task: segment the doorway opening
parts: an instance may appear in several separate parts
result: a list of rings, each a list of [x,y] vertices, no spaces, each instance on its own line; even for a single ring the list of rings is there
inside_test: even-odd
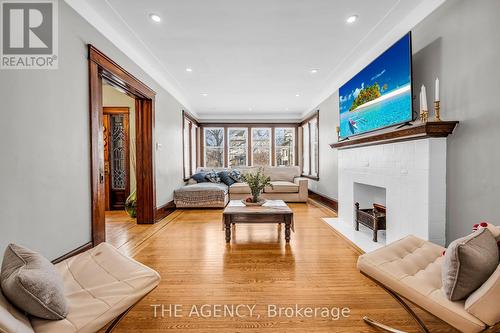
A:
[[[132,227],[136,222],[133,205],[136,192],[136,186],[135,145],[136,141],[135,132],[135,99],[129,96],[124,92],[114,86],[104,79],[103,84],[103,127],[105,190],[105,220],[107,241],[114,245],[122,232]]]
[[[137,223],[154,223],[156,212],[155,180],[153,139],[154,135],[154,106],[155,92],[94,47],[89,44],[90,125],[91,149],[92,223],[92,241],[94,246],[106,240],[106,211],[122,210],[131,188],[135,183],[136,195],[136,201]],[[114,91],[108,89],[114,89],[129,98],[129,105],[112,108],[104,105],[108,98],[103,94]],[[132,105],[133,106],[133,132],[130,127]],[[134,169],[130,162],[131,158],[134,162]],[[132,139],[130,135],[131,132],[135,134]],[[113,138],[114,130],[117,135]],[[131,151],[131,142],[134,144]],[[133,171],[136,176],[132,178]]]

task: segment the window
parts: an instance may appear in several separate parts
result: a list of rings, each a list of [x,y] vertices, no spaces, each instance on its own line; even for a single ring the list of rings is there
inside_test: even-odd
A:
[[[266,166],[271,165],[271,128],[252,128],[252,166]]]
[[[303,164],[302,171],[303,175],[309,175],[310,166],[309,145],[309,123],[305,123],[302,127],[303,146],[302,153],[303,160],[302,161],[302,166]]]
[[[303,176],[308,177],[315,179],[318,179],[319,175],[319,111],[314,114],[314,115],[307,119],[301,124],[302,134],[302,172]]]
[[[205,155],[204,161],[206,167],[224,167],[224,128],[204,128],[204,137]]]
[[[198,153],[197,155],[198,147],[198,139],[197,141],[198,126],[194,124],[192,125],[191,134],[191,174],[193,174],[196,172],[197,164],[197,159]]]
[[[196,139],[203,151],[199,156],[199,161],[201,165],[211,168],[222,167],[235,168],[245,166],[292,166],[298,164],[298,145],[297,138],[298,132],[298,123],[266,124],[255,124],[251,123],[233,124],[228,123],[198,124],[197,123],[192,126],[197,126],[198,130]]]
[[[184,178],[186,179],[190,177],[195,172],[198,165],[197,163],[198,157],[198,147],[197,132],[199,127],[198,123],[184,112],[183,121],[183,160]]]
[[[230,167],[239,166],[244,166],[248,165],[248,132],[247,128],[228,128],[228,163]]]
[[[289,166],[294,165],[295,151],[295,128],[275,128],[275,166]]]

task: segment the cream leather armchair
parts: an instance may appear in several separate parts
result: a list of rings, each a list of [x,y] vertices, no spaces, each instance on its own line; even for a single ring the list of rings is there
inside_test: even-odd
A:
[[[158,285],[160,280],[159,274],[150,268],[120,253],[116,248],[106,243],[102,243],[94,248],[63,261],[55,265],[63,280],[65,293],[69,308],[68,316],[62,320],[47,320],[33,317],[29,317],[13,306],[0,294],[0,332],[19,333],[94,333],[106,326],[110,330],[119,321],[114,318],[121,318],[130,308]]]
[[[378,250],[360,256],[358,260],[358,269],[381,286],[399,302],[417,323],[422,332],[430,332],[421,320],[411,309],[404,300],[407,300],[459,330],[466,333],[476,333],[485,331],[500,332],[500,265],[485,283],[465,300],[454,302],[447,299],[442,291],[441,267],[444,259],[442,255],[444,248],[413,236],[408,236],[404,238]],[[365,317],[365,322],[391,332],[402,332]]]

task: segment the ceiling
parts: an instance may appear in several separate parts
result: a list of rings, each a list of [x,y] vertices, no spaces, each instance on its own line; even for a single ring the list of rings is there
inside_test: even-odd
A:
[[[114,30],[122,36],[109,39],[115,42],[126,41],[129,48],[135,48],[133,56],[148,60],[147,70],[154,71],[157,79],[166,83],[168,90],[198,116],[205,119],[299,118],[317,105],[337,87],[361,68],[359,64],[366,64],[378,53],[377,45],[392,32],[392,43],[410,29],[400,24],[416,11],[421,17],[428,14],[430,2],[439,3],[434,0],[263,0],[125,0],[86,0],[88,7],[102,18],[101,29],[108,31]],[[353,24],[346,24],[346,18],[355,13],[360,18]],[[163,19],[158,23],[152,21],[149,16],[153,12]],[[316,74],[311,73],[311,69],[320,69]],[[401,31],[395,33],[394,28],[399,26]],[[422,10],[423,4],[427,4],[427,11]]]

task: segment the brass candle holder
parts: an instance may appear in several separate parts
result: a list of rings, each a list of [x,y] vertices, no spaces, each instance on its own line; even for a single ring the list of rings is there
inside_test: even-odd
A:
[[[340,138],[340,127],[338,126],[336,126],[336,130],[338,141]]]
[[[441,121],[440,112],[440,101],[436,101],[434,102],[435,114],[435,120],[437,121]]]
[[[422,123],[426,123],[428,120],[428,116],[429,112],[426,110],[422,110],[420,113],[420,119]]]

